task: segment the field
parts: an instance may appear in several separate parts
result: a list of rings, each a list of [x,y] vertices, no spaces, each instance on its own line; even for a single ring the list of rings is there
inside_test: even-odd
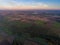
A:
[[[60,14],[58,10],[58,13],[55,13],[56,11],[55,12],[51,10],[49,11],[38,11],[40,10],[36,11],[35,10],[33,11],[0,11],[0,41],[1,41],[0,45],[3,43],[4,45],[6,41],[6,45],[8,44],[8,45],[12,44],[10,45],[60,45]]]

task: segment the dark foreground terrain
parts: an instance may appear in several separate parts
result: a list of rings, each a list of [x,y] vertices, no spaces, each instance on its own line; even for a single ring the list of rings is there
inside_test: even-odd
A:
[[[55,11],[49,10],[51,11],[0,11],[0,45],[60,45],[60,12],[59,14],[60,11]]]

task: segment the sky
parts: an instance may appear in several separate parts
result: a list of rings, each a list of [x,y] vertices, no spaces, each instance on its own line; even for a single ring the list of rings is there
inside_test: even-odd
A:
[[[47,9],[60,10],[60,0],[0,0],[0,10],[6,10],[4,9],[13,10],[25,10],[38,9],[46,9],[47,11]]]

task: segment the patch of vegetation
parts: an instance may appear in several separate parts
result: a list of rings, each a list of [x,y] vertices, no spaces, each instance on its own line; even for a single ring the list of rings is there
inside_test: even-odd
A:
[[[39,20],[35,21],[35,23],[25,23],[20,21],[7,21],[7,20],[4,22],[0,24],[4,24],[0,27],[0,29],[7,33],[8,35],[16,35],[16,37],[15,37],[15,41],[17,41],[17,42],[20,41],[20,42],[24,42],[26,39],[33,38],[36,41],[37,40],[37,41],[42,41],[42,44],[45,44],[48,39],[48,42],[52,41],[53,40],[53,42],[57,40],[60,40],[59,38],[57,37],[58,35],[55,34],[56,33],[55,31],[59,30],[60,31],[60,23],[57,22],[55,22],[52,24],[52,27],[48,28],[49,25],[47,26],[47,23],[43,21],[39,21]],[[53,37],[56,37],[56,40],[55,39],[53,39]],[[41,39],[43,39],[41,40]],[[59,33],[60,34],[60,33]],[[49,36],[50,36],[50,37]],[[45,40],[45,41],[44,41]],[[41,42],[40,42],[41,43]],[[44,42],[45,42],[45,43]]]

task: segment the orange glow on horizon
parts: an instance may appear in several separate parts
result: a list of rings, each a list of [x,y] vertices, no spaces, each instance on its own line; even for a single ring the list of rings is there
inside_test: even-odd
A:
[[[44,6],[0,6],[0,9],[5,10],[28,10],[39,9],[50,10],[60,10],[60,8],[51,8],[46,5]]]

